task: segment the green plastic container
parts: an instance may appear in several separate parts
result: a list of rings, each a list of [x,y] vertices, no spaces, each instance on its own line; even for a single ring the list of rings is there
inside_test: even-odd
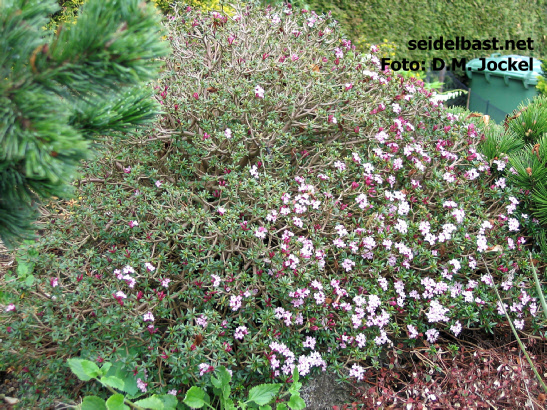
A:
[[[536,86],[542,73],[540,60],[526,56],[493,54],[487,58],[474,59],[466,64],[466,72],[470,80],[471,92],[469,106],[470,110],[486,114],[498,122],[504,121],[506,115],[516,109],[521,102],[533,99],[538,93]]]

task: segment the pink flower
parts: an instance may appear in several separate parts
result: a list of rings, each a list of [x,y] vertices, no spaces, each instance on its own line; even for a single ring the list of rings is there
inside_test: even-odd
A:
[[[416,328],[412,325],[407,325],[408,332],[409,336],[410,339],[414,339],[418,337],[418,332]]]
[[[150,311],[143,315],[143,321],[149,321],[153,322],[155,320],[153,315]]]
[[[264,89],[259,86],[261,85],[257,85],[255,88],[255,94],[256,98],[264,98]]]
[[[170,280],[172,279],[166,278],[161,281],[161,285],[166,288],[168,287],[170,282],[172,281]]]
[[[234,334],[234,338],[237,339],[241,340],[245,337],[244,336],[248,334],[248,331],[246,327],[244,326],[240,326],[235,330]]]
[[[300,58],[295,54],[294,53],[291,57],[292,62],[293,61],[296,61]]]
[[[132,228],[136,226],[138,226],[138,222],[136,221],[130,221],[129,224],[130,228]]]
[[[229,139],[232,138],[232,132],[230,128],[228,128],[224,131],[225,137]]]
[[[228,38],[228,44],[231,44],[229,45],[233,44],[233,43],[235,39],[235,37],[232,33]]]
[[[134,288],[135,284],[136,284],[136,280],[132,277],[129,275],[125,275],[121,278],[124,280],[125,280],[130,288]]]
[[[124,292],[120,291],[118,291],[117,293],[116,291],[115,298],[123,299],[127,298],[126,294]]]
[[[224,214],[226,211],[226,209],[222,207],[219,207],[217,210],[217,211],[220,215],[224,215]]]
[[[196,323],[204,328],[206,328],[208,324],[208,321],[206,316],[204,315],[199,316],[201,317],[196,318]]]
[[[345,90],[348,91],[352,89],[353,85],[352,83],[346,83],[345,86]]]
[[[455,324],[450,327],[450,329],[454,334],[457,337],[461,331],[462,330],[462,326],[460,322],[458,320]]]
[[[51,278],[50,281],[51,286],[53,287],[57,287],[58,285],[58,278]]]
[[[263,239],[266,237],[266,233],[268,232],[266,228],[264,227],[259,227],[255,232],[255,236],[261,239]]]
[[[151,263],[147,262],[145,264],[146,269],[150,272],[152,272],[156,269],[155,268]]]
[[[364,368],[356,364],[354,364],[350,370],[349,375],[350,377],[354,377],[358,380],[360,381],[363,380],[364,376]]]
[[[139,377],[137,380],[137,386],[144,394],[147,390],[147,385],[148,383],[143,382]]]
[[[12,304],[14,303],[10,304],[5,308],[5,312],[15,311],[15,309],[16,309],[14,304]]]
[[[124,173],[130,173],[131,171],[131,167],[129,167],[131,166],[127,167],[123,169]]]
[[[155,182],[155,185],[159,188],[161,187],[162,183],[162,181],[158,180]]]
[[[231,296],[229,304],[233,311],[237,311],[241,306],[242,302],[242,296]]]
[[[345,259],[342,264],[342,266],[346,271],[347,272],[351,271],[354,266],[355,266],[355,262],[349,259]]]
[[[200,370],[200,376],[202,376],[207,373],[210,372],[214,371],[214,367],[209,365],[205,363],[202,363],[198,366]]]
[[[434,343],[437,339],[439,335],[439,332],[435,329],[429,329],[426,333],[427,339],[429,343]]]

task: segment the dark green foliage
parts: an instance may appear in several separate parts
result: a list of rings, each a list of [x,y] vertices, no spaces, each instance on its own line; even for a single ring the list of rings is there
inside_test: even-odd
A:
[[[142,88],[142,82],[153,80],[161,64],[157,59],[167,53],[168,45],[160,40],[159,18],[153,7],[135,0],[90,1],[86,3],[76,24],[62,27],[54,34],[43,29],[50,15],[58,9],[54,1],[33,1],[11,0],[3,2],[0,8],[0,75],[3,80],[0,86],[0,113],[3,119],[0,128],[0,237],[7,246],[13,246],[19,238],[29,238],[32,233],[32,221],[36,216],[36,206],[41,199],[53,196],[66,197],[70,191],[69,182],[73,179],[76,167],[81,159],[88,157],[91,141],[99,135],[112,131],[127,131],[127,127],[146,123],[154,118],[158,110],[149,90]]]
[[[522,202],[522,212],[531,216],[528,226],[529,234],[534,237],[536,243],[541,246],[547,226],[547,97],[539,96],[527,105],[522,105],[508,118],[503,126],[492,124],[485,129],[485,139],[480,146],[481,152],[491,161],[508,157],[508,165],[502,172],[509,182],[520,189]],[[547,255],[543,246],[543,254],[546,259]]]
[[[523,144],[522,140],[515,133],[511,132],[505,133],[502,126],[493,124],[485,129],[485,140],[481,146],[481,152],[486,156],[489,161],[501,156],[501,154],[510,154],[515,152],[522,148]]]
[[[519,106],[518,110],[515,110],[514,117],[508,122],[509,130],[516,134],[525,142],[535,144],[547,131],[547,97],[537,98],[532,102],[527,101]]]

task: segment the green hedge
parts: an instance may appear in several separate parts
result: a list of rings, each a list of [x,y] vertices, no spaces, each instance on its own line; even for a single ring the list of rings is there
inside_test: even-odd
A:
[[[456,1],[424,0],[393,0],[389,1],[377,0],[314,0],[302,1],[298,0],[292,5],[304,5],[317,12],[332,12],[335,19],[340,22],[348,37],[354,44],[362,46],[382,43],[385,39],[396,44],[398,57],[420,60],[429,60],[434,57],[443,58],[473,58],[488,55],[494,51],[409,51],[407,45],[408,40],[426,39],[430,36],[435,39],[441,36],[445,38],[454,38],[459,35],[471,39],[486,39],[495,37],[502,41],[510,39],[517,40],[532,38],[535,46],[533,51],[509,51],[502,54],[515,54],[530,55],[541,58],[546,55],[546,2],[542,0],[538,1],[520,0],[466,0]]]

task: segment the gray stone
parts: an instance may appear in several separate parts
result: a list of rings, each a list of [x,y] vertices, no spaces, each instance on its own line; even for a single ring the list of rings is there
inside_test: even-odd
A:
[[[334,373],[325,372],[314,377],[304,384],[300,391],[300,395],[306,404],[306,409],[311,410],[332,410],[333,406],[341,406],[346,403],[353,403],[354,397],[350,395],[351,387],[348,383],[343,384],[336,381],[337,377]]]

